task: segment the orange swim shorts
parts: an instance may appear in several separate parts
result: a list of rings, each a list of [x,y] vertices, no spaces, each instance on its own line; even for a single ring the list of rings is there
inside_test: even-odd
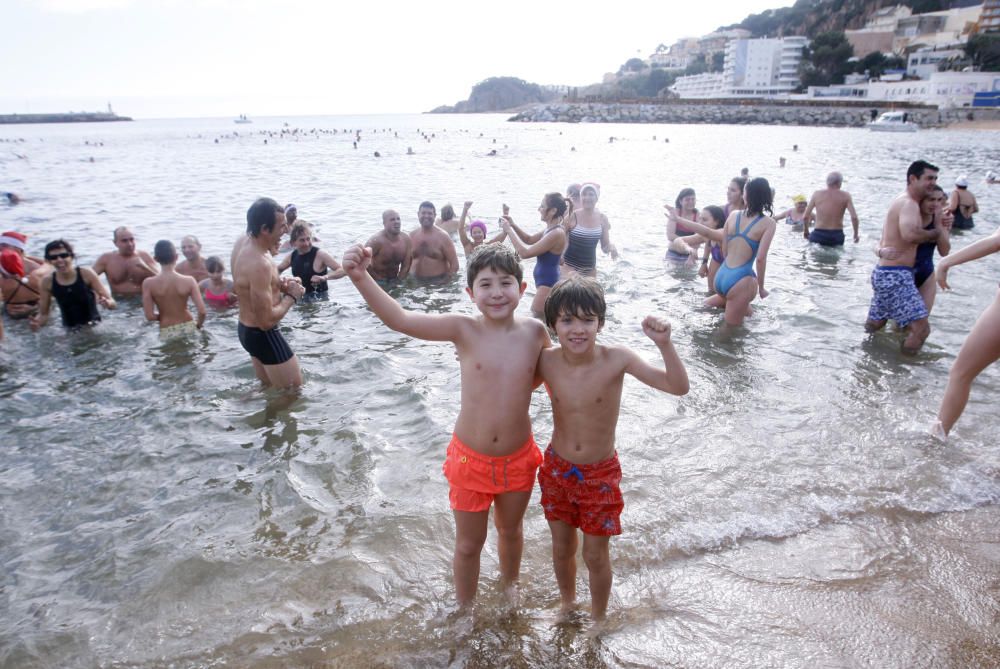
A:
[[[541,502],[546,520],[557,520],[580,529],[586,534],[597,536],[611,536],[621,534],[620,516],[624,507],[622,494],[620,490],[621,470],[617,454],[605,460],[589,464],[574,464],[558,456],[550,445],[545,452],[544,461],[538,473],[538,479],[542,491]]]
[[[453,435],[448,447],[443,472],[450,484],[449,499],[452,510],[479,512],[489,509],[496,495],[509,492],[530,492],[533,488],[537,469],[542,460],[542,455],[532,436],[516,451],[506,456],[493,457],[484,455],[471,449]]]

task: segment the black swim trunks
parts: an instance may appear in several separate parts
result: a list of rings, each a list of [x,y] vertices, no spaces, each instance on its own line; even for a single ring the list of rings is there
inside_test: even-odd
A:
[[[256,327],[249,327],[239,322],[238,329],[239,340],[242,346],[251,356],[265,365],[275,365],[283,363],[292,358],[294,354],[287,342],[276,327],[266,331]]]

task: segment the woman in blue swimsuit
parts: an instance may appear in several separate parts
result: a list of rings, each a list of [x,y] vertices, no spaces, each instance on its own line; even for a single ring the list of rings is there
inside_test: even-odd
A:
[[[772,193],[768,181],[763,178],[754,178],[747,183],[744,192],[745,210],[732,212],[726,223],[722,243],[723,262],[716,275],[715,284],[716,294],[708,299],[705,305],[725,308],[725,322],[730,325],[741,325],[751,311],[750,304],[759,294],[762,299],[769,295],[764,286],[767,253],[776,228],[772,215]],[[755,261],[757,273],[753,269]]]
[[[531,306],[532,314],[541,319],[544,312],[544,304],[552,287],[559,279],[559,267],[560,259],[567,246],[567,234],[561,223],[572,213],[573,207],[570,199],[564,199],[560,193],[550,193],[545,195],[538,209],[542,221],[546,223],[546,228],[539,234],[531,236],[526,235],[516,226],[508,215],[502,216],[502,226],[521,259],[535,257],[536,261],[533,275],[536,287],[536,293]]]

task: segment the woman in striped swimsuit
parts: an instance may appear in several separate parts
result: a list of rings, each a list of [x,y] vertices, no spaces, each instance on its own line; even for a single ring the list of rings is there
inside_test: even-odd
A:
[[[585,183],[581,188],[581,211],[573,213],[567,226],[568,234],[568,244],[562,258],[562,272],[564,277],[575,272],[590,277],[596,277],[596,248],[599,242],[604,253],[608,254],[614,259],[618,258],[617,248],[611,243],[609,233],[610,225],[606,216],[595,207],[601,193],[599,187],[592,183]]]

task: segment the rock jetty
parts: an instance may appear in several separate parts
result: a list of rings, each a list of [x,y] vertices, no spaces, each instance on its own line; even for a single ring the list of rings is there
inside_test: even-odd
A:
[[[750,102],[741,101],[733,103],[688,103],[684,102],[656,104],[602,103],[567,103],[535,105],[518,113],[508,120],[525,122],[718,124],[748,124],[861,127],[870,122],[873,109],[878,113],[895,109],[907,112],[912,120],[922,128],[941,127],[957,122],[977,119],[980,111],[969,108],[940,110],[935,107],[898,105],[891,107],[882,102],[861,106],[823,105],[804,103]]]
[[[23,124],[56,123],[101,122],[130,121],[134,119],[107,112],[68,112],[66,113],[29,114],[18,114],[0,115],[0,124]]]

